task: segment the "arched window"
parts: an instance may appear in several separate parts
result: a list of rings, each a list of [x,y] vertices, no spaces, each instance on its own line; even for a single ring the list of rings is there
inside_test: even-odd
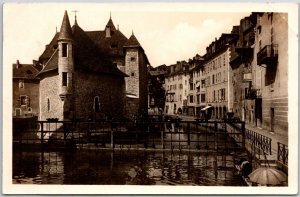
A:
[[[94,107],[94,112],[99,112],[100,110],[100,101],[98,96],[94,97],[94,102],[93,109]]]
[[[47,102],[47,111],[49,112],[51,109],[50,99],[48,97]]]

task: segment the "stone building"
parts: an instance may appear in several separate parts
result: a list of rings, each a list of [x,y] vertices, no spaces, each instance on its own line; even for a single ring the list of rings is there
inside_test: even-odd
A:
[[[166,97],[165,98],[166,93],[165,88],[165,77],[168,72],[168,67],[165,65],[161,65],[159,66],[154,68],[151,66],[148,67],[148,112],[150,111],[155,114],[159,114],[162,113],[165,105],[165,101]]]
[[[252,13],[250,16],[240,20],[240,26],[233,26],[232,33],[239,36],[234,40],[232,42],[230,46],[231,50],[230,64],[232,69],[232,83],[231,83],[233,95],[233,108],[234,116],[239,118],[247,123],[254,122],[254,117],[257,118],[261,117],[256,109],[256,115],[254,114],[255,110],[253,106],[253,102],[262,103],[260,98],[257,94],[257,98],[252,98],[250,92],[253,92],[252,85],[252,72],[253,50],[253,46],[255,42],[255,35],[256,15]],[[255,99],[255,101],[251,100]]]
[[[190,67],[189,78],[189,91],[188,106],[188,110],[187,115],[191,116],[195,116],[199,117],[201,114],[201,109],[206,106],[205,97],[206,97],[205,92],[205,78],[203,74],[204,68],[204,58],[197,54],[196,56],[189,60]]]
[[[231,45],[231,65],[233,72],[233,79],[232,83],[233,91],[233,99],[235,116],[240,118],[250,125],[283,135],[287,136],[288,124],[288,51],[287,14],[281,13],[253,13],[248,17],[246,17],[240,21],[240,26],[236,27],[239,31],[239,37],[236,41],[236,43]]]
[[[123,50],[125,51],[125,73],[129,76],[125,79],[126,83],[126,99],[125,114],[130,118],[138,114],[146,115],[148,112],[148,76],[147,67],[149,63],[148,59],[143,49],[135,36],[132,31],[131,37],[128,40],[123,46]]]
[[[33,64],[22,64],[17,60],[16,64],[13,64],[13,117],[30,116],[37,116],[39,113],[39,79],[35,78],[41,68],[37,61],[34,61]]]
[[[212,118],[221,119],[226,116],[226,112],[232,112],[233,108],[232,97],[232,89],[230,85],[232,78],[231,76],[232,72],[231,68],[229,64],[230,52],[230,43],[238,36],[235,34],[225,34],[223,33],[220,38],[211,43],[206,49],[206,53],[204,56],[205,59],[203,75],[205,76],[206,100],[207,105],[213,106]]]
[[[189,84],[188,86],[189,78],[189,67],[190,65],[185,61],[179,61],[175,64],[170,66],[170,71],[165,80],[166,97],[165,112],[167,114],[172,115],[177,114],[181,114],[183,113],[183,109],[187,107],[188,90]]]
[[[43,66],[41,71],[35,76],[40,80],[38,88],[39,92],[39,119],[44,120],[50,118],[58,118],[59,120],[74,119],[94,119],[127,117],[132,118],[132,115],[147,110],[147,65],[149,63],[143,49],[134,35],[127,39],[114,25],[111,18],[109,20],[103,31],[84,31],[78,24],[75,15],[75,22],[71,28],[67,12],[65,12],[61,27],[60,32],[56,33],[51,41],[46,47],[39,59],[39,63]]]
[[[261,103],[254,102],[253,106],[257,110],[256,114],[261,112],[252,124],[257,127],[261,127],[275,133],[286,136],[288,135],[288,58],[288,17],[287,13],[256,13],[257,20],[254,50],[254,56],[252,66],[252,79],[253,81],[252,86],[254,98],[261,97]]]

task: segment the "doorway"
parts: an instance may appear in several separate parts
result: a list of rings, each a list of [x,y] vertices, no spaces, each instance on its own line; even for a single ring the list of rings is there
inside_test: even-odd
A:
[[[271,108],[271,114],[270,115],[271,119],[270,122],[271,120],[270,124],[271,128],[271,132],[274,132],[274,125],[275,113],[274,108]]]

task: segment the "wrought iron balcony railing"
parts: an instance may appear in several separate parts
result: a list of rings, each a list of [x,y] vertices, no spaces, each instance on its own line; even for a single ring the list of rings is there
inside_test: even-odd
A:
[[[245,99],[250,99],[248,100],[259,98],[261,98],[262,94],[261,96],[261,90],[259,89],[251,89],[249,90],[248,91],[246,95],[245,94]]]
[[[276,62],[278,57],[278,45],[274,44],[270,45],[267,45],[263,48],[257,53],[257,64],[259,65],[264,64],[269,65]]]

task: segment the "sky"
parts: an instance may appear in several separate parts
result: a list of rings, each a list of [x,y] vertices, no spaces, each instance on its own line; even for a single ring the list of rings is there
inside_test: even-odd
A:
[[[215,12],[210,12],[202,7],[189,5],[173,7],[174,4],[161,5],[157,4],[150,6],[143,4],[134,3],[120,4],[64,4],[58,3],[54,4],[37,3],[33,4],[12,4],[4,6],[4,31],[3,35],[4,51],[4,58],[5,64],[10,64],[15,63],[17,59],[22,63],[32,63],[32,59],[38,59],[45,47],[51,40],[56,32],[56,28],[60,30],[61,23],[63,18],[64,10],[68,11],[70,22],[72,26],[74,23],[74,14],[73,10],[77,10],[77,20],[80,27],[85,31],[103,30],[110,17],[110,13],[115,26],[119,26],[120,30],[128,39],[133,31],[135,35],[144,49],[151,65],[155,67],[164,64],[168,65],[176,63],[176,61],[187,60],[197,54],[204,55],[206,48],[211,42],[220,37],[222,33],[230,33],[233,25],[239,25],[240,19],[250,15],[250,12],[217,12],[212,9]]]

